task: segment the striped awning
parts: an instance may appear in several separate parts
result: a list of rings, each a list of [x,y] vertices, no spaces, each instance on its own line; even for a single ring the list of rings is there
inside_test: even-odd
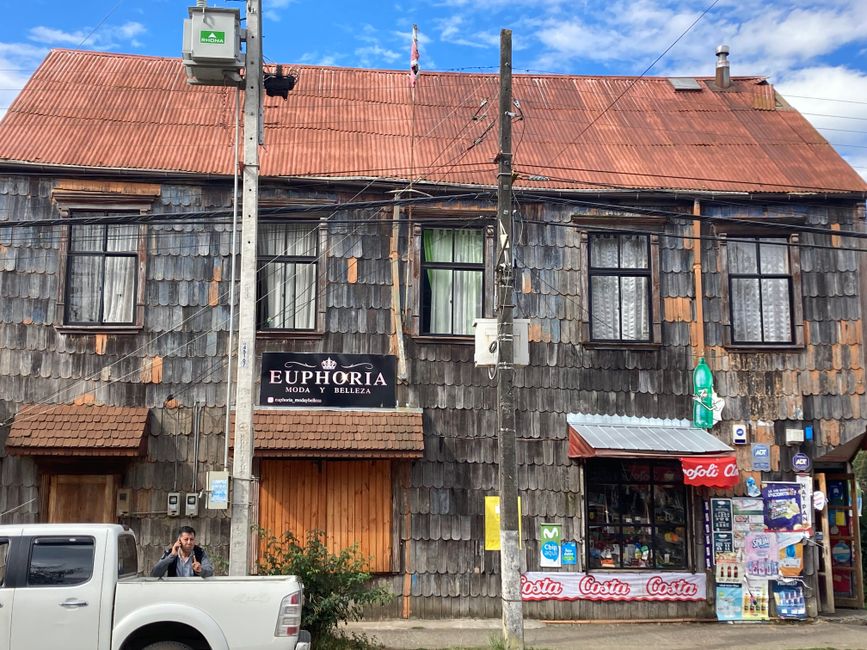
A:
[[[569,439],[568,455],[572,458],[611,457],[672,457],[710,455],[720,455],[728,452],[733,454],[733,449],[703,429],[694,428],[688,420],[661,419],[572,413],[567,415]]]

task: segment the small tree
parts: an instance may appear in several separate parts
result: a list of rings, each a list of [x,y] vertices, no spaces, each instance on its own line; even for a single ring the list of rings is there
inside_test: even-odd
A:
[[[296,575],[303,581],[305,599],[302,614],[302,624],[311,634],[316,648],[362,647],[372,645],[363,635],[348,636],[338,631],[338,623],[361,620],[365,606],[386,604],[392,595],[386,588],[372,585],[372,575],[368,570],[369,562],[360,555],[357,544],[336,554],[329,552],[325,540],[325,533],[320,530],[308,531],[306,542],[299,541],[290,530],[278,538],[266,531],[260,531],[260,539],[264,540],[262,557],[258,563],[259,575]]]

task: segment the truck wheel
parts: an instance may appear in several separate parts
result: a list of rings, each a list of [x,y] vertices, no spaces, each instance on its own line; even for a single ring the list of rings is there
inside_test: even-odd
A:
[[[142,650],[192,650],[191,646],[180,642],[168,641],[162,641],[145,646]]]

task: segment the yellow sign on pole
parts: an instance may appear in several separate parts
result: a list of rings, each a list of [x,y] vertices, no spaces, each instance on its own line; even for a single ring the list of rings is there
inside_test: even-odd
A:
[[[500,551],[500,496],[485,496],[485,536],[484,549],[487,551]],[[522,547],[521,498],[519,495],[518,502],[519,547]]]

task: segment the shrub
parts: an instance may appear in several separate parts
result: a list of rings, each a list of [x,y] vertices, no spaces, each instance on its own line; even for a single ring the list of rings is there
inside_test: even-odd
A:
[[[373,645],[362,635],[356,634],[348,635],[338,630],[339,623],[361,620],[365,606],[386,604],[392,596],[386,588],[373,585],[368,561],[360,555],[357,544],[336,554],[331,553],[327,548],[324,531],[311,530],[302,542],[290,530],[279,538],[265,531],[260,531],[260,538],[263,542],[263,551],[258,565],[259,575],[296,575],[303,581],[305,601],[302,612],[302,626],[309,631],[317,648],[360,648]]]

